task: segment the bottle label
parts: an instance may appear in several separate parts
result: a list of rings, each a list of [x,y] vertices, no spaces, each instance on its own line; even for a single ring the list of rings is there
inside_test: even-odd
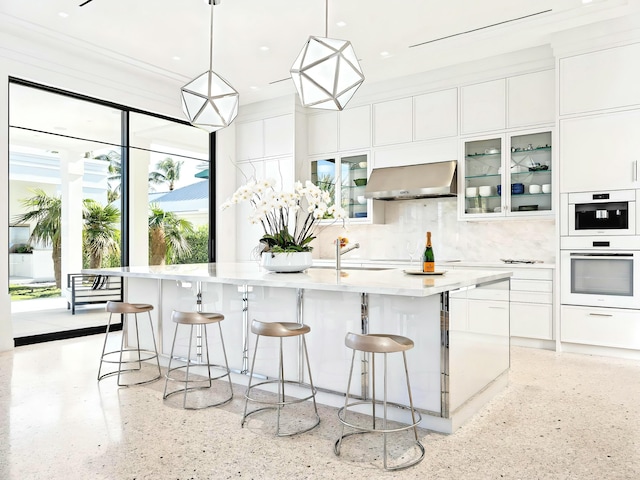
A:
[[[423,262],[423,272],[430,273],[435,271],[435,263],[433,262]]]

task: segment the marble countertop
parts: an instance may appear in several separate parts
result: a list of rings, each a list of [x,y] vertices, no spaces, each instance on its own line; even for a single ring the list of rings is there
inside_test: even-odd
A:
[[[464,287],[486,283],[511,277],[511,271],[467,270],[447,270],[444,275],[423,276],[406,274],[402,268],[373,270],[344,267],[339,274],[333,267],[313,267],[301,273],[278,273],[268,272],[255,263],[211,263],[158,266],[146,266],[94,269],[84,269],[82,273],[99,274],[106,274],[126,277],[189,281],[199,281],[215,283],[276,287],[391,295],[424,297]]]

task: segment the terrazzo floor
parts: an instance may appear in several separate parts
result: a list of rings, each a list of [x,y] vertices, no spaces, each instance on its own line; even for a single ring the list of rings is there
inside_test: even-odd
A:
[[[0,354],[0,480],[110,479],[340,479],[344,478],[393,479],[640,479],[640,362],[513,347],[509,386],[452,436],[421,430],[421,437],[427,451],[424,461],[411,469],[393,473],[381,471],[379,446],[366,435],[336,458],[331,448],[339,430],[335,408],[320,406],[321,425],[312,432],[295,437],[276,438],[271,434],[270,416],[254,420],[241,429],[243,387],[235,386],[235,400],[224,407],[196,411],[179,409],[179,401],[162,402],[163,381],[137,387],[117,388],[114,377],[98,383],[95,378],[102,336],[93,336],[22,347]]]

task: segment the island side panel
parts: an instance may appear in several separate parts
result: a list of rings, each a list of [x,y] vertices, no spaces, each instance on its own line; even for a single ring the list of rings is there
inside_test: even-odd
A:
[[[417,297],[386,295],[369,295],[369,333],[383,333],[400,335],[410,338],[414,343],[414,348],[406,352],[414,407],[439,415],[441,407],[441,365],[440,296]],[[390,401],[406,405],[408,404],[402,354],[388,354],[389,384],[388,393]],[[380,389],[383,384],[383,357],[379,354],[376,361],[376,382]],[[379,392],[376,397],[382,398]]]
[[[361,333],[361,295],[357,293],[314,290],[304,290],[304,308],[303,313],[304,323],[311,327],[311,331],[307,337],[307,342],[314,385],[320,388],[338,392],[345,392],[347,387],[349,370],[352,356],[352,351],[345,346],[345,337],[348,332]],[[357,355],[350,394],[361,395],[360,378],[360,368],[361,356]]]
[[[289,288],[250,286],[249,291],[248,314],[249,328],[253,319],[264,322],[297,322],[297,289]],[[255,373],[273,378],[278,378],[279,352],[279,338],[261,336],[259,341],[255,364]],[[285,379],[295,381],[299,380],[299,338],[283,338],[284,366]],[[250,369],[256,343],[256,336],[249,330],[248,368]]]
[[[156,344],[156,347],[160,353],[162,342],[162,335],[161,328],[163,321],[163,314],[161,306],[161,283],[158,279],[142,278],[124,278],[125,289],[124,292],[124,301],[132,303],[141,303],[153,305],[154,309],[150,312]],[[151,330],[148,325],[148,313],[138,314],[138,324],[140,328],[139,335],[141,347],[150,350],[153,343]],[[127,341],[129,345],[135,345],[136,341],[136,335],[133,319],[133,315],[129,315],[129,327],[127,331]]]
[[[451,415],[466,402],[509,369],[510,354],[509,349],[509,280],[503,280],[450,293],[449,339],[449,414]]]

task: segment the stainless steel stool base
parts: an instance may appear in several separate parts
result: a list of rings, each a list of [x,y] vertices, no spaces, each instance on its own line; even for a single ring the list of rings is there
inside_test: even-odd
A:
[[[261,322],[253,320],[251,330],[257,336],[249,376],[249,381],[245,395],[245,403],[241,427],[247,422],[248,417],[262,411],[272,409],[277,411],[276,428],[275,435],[279,437],[292,436],[308,432],[320,424],[320,419],[315,398],[317,391],[313,384],[306,343],[304,335],[310,331],[308,325],[283,322]],[[252,385],[255,363],[259,340],[262,335],[279,339],[279,356],[278,379],[269,379]],[[308,384],[300,381],[284,380],[283,340],[286,337],[300,337],[304,361],[306,363],[309,380]],[[311,426],[287,432],[281,431],[281,410],[286,406],[301,403],[312,400],[315,417]],[[252,396],[252,389],[269,384],[277,384],[277,400],[261,399]],[[285,385],[291,385],[310,390],[310,394],[302,398],[291,397],[287,399],[285,392]],[[264,406],[248,412],[248,401],[255,402]]]
[[[315,422],[307,428],[301,429],[288,433],[284,433],[280,431],[280,409],[286,406],[304,402],[313,398],[315,406],[315,396],[318,390],[310,384],[303,384],[299,382],[287,380],[281,381],[277,379],[263,381],[250,386],[251,390],[267,384],[287,384],[294,385],[298,387],[310,389],[311,393],[307,396],[302,398],[295,397],[290,400],[276,401],[267,400],[256,398],[250,396],[250,390],[248,389],[245,395],[245,400],[268,405],[245,413],[242,420],[241,426],[244,426],[248,417],[256,413],[268,410],[278,410],[278,421],[276,431],[276,436],[283,437],[296,435],[310,431],[319,425],[320,421],[320,416],[315,408]]]
[[[156,347],[155,336],[150,311],[154,308],[150,305],[144,304],[132,304],[124,302],[113,302],[109,301],[106,308],[110,313],[105,336],[97,378],[98,381],[111,376],[118,375],[117,386],[134,386],[146,384],[159,380],[162,376],[159,363],[158,353]],[[120,349],[106,352],[112,318],[114,313],[123,315],[123,328],[121,334]],[[147,312],[154,350],[140,349],[139,327],[137,314]],[[122,375],[132,374],[136,372],[141,372],[143,363],[155,359],[153,367],[157,368],[157,374],[151,378],[137,381],[123,382]],[[134,315],[133,323],[135,327],[135,337],[136,343],[135,347],[124,346],[130,321],[127,315]],[[117,369],[106,373],[102,373],[103,364],[118,364]],[[135,354],[135,358],[122,358],[126,354]],[[137,368],[126,368],[131,364],[137,364]],[[114,355],[119,357],[116,359],[111,359]]]
[[[166,374],[163,395],[163,400],[176,394],[183,394],[183,408],[189,410],[197,410],[225,405],[233,400],[233,388],[220,321],[224,319],[223,315],[215,313],[191,312],[183,312],[173,311],[172,320],[176,323],[169,362]],[[213,381],[227,377],[229,386],[229,396],[217,402],[198,405],[188,405],[187,401],[190,393],[207,390],[213,388]],[[225,362],[224,366],[211,363],[209,356],[209,351],[207,331],[207,324],[217,323]],[[185,325],[190,326],[189,342],[185,365],[180,365],[176,367],[171,366],[175,359],[174,354],[179,325]],[[196,328],[197,352],[201,349],[200,341],[204,338],[204,348],[206,356],[206,363],[191,361],[192,341],[194,334],[194,327]],[[207,375],[202,378],[193,378],[192,368],[206,369]],[[185,386],[172,391],[167,392],[169,381],[181,383]],[[212,376],[212,368],[222,369],[223,373],[216,376]],[[184,378],[177,378],[173,373],[184,371]],[[198,384],[207,384],[201,386]]]
[[[419,440],[417,426],[422,420],[421,413],[414,409],[407,364],[406,351],[414,347],[414,342],[409,338],[392,334],[362,334],[348,333],[345,338],[345,345],[353,350],[344,406],[338,410],[338,419],[342,425],[341,434],[334,445],[334,453],[339,457],[343,440],[356,434],[377,433],[383,435],[383,469],[392,471],[405,469],[415,465],[423,460],[425,455],[425,449]],[[409,408],[388,401],[388,394],[387,355],[391,353],[402,353],[407,392],[409,403]],[[370,355],[372,385],[371,390],[372,396],[371,400],[350,401],[350,394],[356,352],[364,352]],[[400,464],[389,466],[388,459],[387,434],[399,432],[413,429],[413,443],[418,449],[420,453],[417,457]],[[367,405],[371,407],[371,413],[360,413],[369,417],[371,422],[371,427],[354,424],[347,421],[346,416],[349,409],[358,405]],[[411,415],[411,422],[405,423],[393,421],[398,427],[388,426],[388,407],[408,410]],[[383,371],[383,400],[376,400],[376,354],[382,355],[384,360]],[[382,410],[382,419],[378,418],[375,411],[378,405]],[[349,427],[357,431],[345,434],[345,427]],[[381,419],[382,427],[375,426]]]
[[[172,372],[183,370],[187,370],[188,365],[183,365],[178,367],[174,367],[168,370],[165,377],[167,381],[172,381],[186,384],[185,387],[163,394],[163,401],[173,395],[181,393],[187,396],[187,393],[201,390],[207,390],[213,387],[213,381],[226,377],[230,377],[230,373],[223,373],[217,376],[200,379],[187,378],[187,380],[176,378],[171,376]],[[233,391],[230,385],[230,396],[216,403],[207,404],[200,406],[188,406],[184,401],[183,408],[190,410],[197,410],[206,408],[222,406],[231,402],[233,398]],[[221,366],[213,364],[201,364],[193,363],[190,367],[206,367],[209,372],[211,368],[225,368]],[[196,383],[205,383],[208,385],[200,386],[187,386]]]
[[[345,414],[349,408],[359,405],[372,405],[372,401],[367,400],[352,402],[339,409],[337,413],[339,421],[343,424],[343,432],[345,426],[352,428],[357,431],[343,434],[339,437],[334,444],[334,453],[340,457],[340,449],[344,439],[356,435],[362,435],[370,433],[383,434],[385,438],[386,445],[386,435],[390,433],[397,433],[413,429],[416,437],[414,444],[420,452],[418,457],[397,465],[389,466],[385,450],[384,454],[385,456],[383,460],[385,470],[393,471],[406,469],[419,463],[424,459],[425,453],[425,448],[417,438],[416,426],[423,420],[420,412],[414,411],[414,419],[412,423],[408,424],[403,424],[395,428],[376,428],[375,418],[371,428],[347,422]],[[388,402],[387,405],[405,410],[411,410],[402,406],[393,404]],[[375,404],[384,408],[384,402],[376,400]]]
[[[137,372],[140,372],[142,368],[142,363],[157,358],[157,354],[155,352],[144,350],[139,350],[135,348],[126,348],[121,351],[117,350],[104,353],[101,363],[119,364],[119,369],[114,371],[102,374],[98,378],[99,381],[107,377],[120,374],[120,375]],[[140,358],[128,360],[111,360],[107,358],[110,356],[123,354],[132,353],[140,354]],[[136,382],[121,384],[123,383],[118,382],[118,386],[130,386],[141,385],[157,381],[161,376],[161,374],[150,379]],[[137,363],[139,367],[135,368],[123,368],[124,364]]]

